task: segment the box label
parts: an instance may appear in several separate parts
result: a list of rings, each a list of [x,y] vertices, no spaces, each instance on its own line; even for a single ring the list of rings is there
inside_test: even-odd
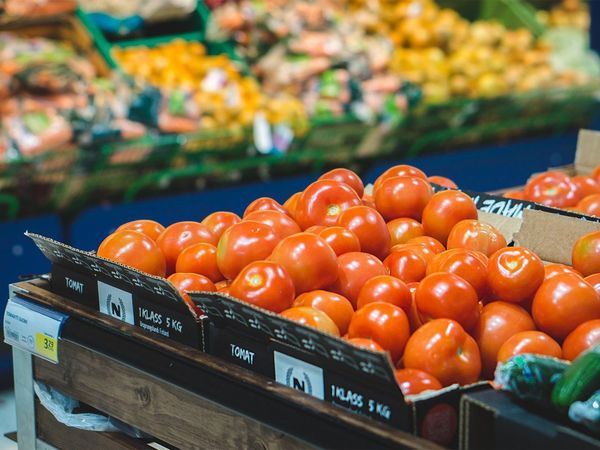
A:
[[[134,325],[135,323],[134,316],[133,299],[132,294],[123,290],[100,281],[98,281],[99,311],[103,313],[127,323]]]
[[[319,399],[324,400],[324,382],[323,369],[301,360],[279,352],[274,351],[275,380],[279,383],[295,389],[300,390]]]

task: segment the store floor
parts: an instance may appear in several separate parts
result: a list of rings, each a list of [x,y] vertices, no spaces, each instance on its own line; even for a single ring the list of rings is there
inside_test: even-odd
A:
[[[6,391],[0,392],[0,450],[17,450],[17,444],[4,436],[6,433],[16,431],[15,401],[14,392],[12,391]]]

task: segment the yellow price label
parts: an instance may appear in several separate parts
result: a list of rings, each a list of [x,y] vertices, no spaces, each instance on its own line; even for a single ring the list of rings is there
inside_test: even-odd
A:
[[[54,362],[58,362],[58,350],[57,339],[49,336],[40,332],[36,332],[35,337],[35,353]]]

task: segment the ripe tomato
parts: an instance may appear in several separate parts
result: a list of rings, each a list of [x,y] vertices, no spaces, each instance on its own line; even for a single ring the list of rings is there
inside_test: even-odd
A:
[[[357,301],[357,308],[360,309],[366,304],[379,301],[393,304],[401,308],[408,313],[411,306],[412,300],[411,294],[409,289],[404,282],[390,275],[380,275],[370,279],[364,284],[360,290]]]
[[[415,298],[415,293],[418,286],[420,282],[413,282],[407,283],[407,287],[408,287],[411,294],[411,305],[409,310],[407,313],[410,325],[411,333],[423,325],[417,309]]]
[[[137,231],[121,230],[111,234],[102,241],[97,251],[98,256],[132,267],[142,272],[157,276],[164,277],[166,273],[166,263],[165,258],[158,245],[149,237]]]
[[[585,276],[588,276],[596,273],[600,273],[600,230],[586,234],[577,240],[572,250],[572,264],[574,269],[575,269]]]
[[[375,351],[383,352],[384,350],[380,345],[371,339],[365,338],[348,338],[347,341],[358,347],[370,350]]]
[[[361,252],[360,242],[355,233],[341,226],[336,226],[334,227],[329,227],[325,228],[318,233],[318,236],[325,240],[335,252],[337,256],[350,252]]]
[[[339,216],[338,221],[338,225],[348,229],[354,233],[358,238],[360,242],[360,247],[363,252],[370,253],[381,259],[385,258],[389,252],[391,238],[385,222],[379,213],[375,210],[366,206],[356,206],[343,211]]]
[[[435,390],[442,389],[442,385],[435,377],[424,371],[416,369],[397,369],[395,372],[395,378],[401,389],[403,396],[414,395],[429,390]]]
[[[539,257],[534,253],[527,249],[519,247],[509,247],[496,251],[490,258],[488,264],[488,285],[493,296],[500,300],[516,303],[522,302],[532,297],[543,281],[545,276],[543,263]]]
[[[243,220],[250,220],[263,223],[271,227],[280,240],[290,235],[302,232],[300,228],[294,220],[288,215],[277,211],[269,210],[258,210],[260,211],[255,211],[245,216]]]
[[[116,232],[117,231],[127,230],[139,232],[149,237],[153,240],[156,241],[158,237],[165,229],[165,227],[159,223],[155,221],[142,219],[143,220],[136,220],[123,224],[117,228]]]
[[[371,208],[376,209],[376,207],[373,196],[372,195],[364,194],[361,200],[363,206],[366,206]]]
[[[593,177],[584,175],[578,175],[571,177],[572,183],[576,186],[578,197],[582,199],[590,195],[600,193],[600,184]]]
[[[409,245],[413,244],[422,245],[431,250],[435,254],[439,254],[447,249],[436,239],[429,236],[419,236],[408,240],[405,244]]]
[[[339,216],[343,211],[354,206],[358,206],[362,204],[361,200],[354,190],[346,184],[331,180],[321,180],[313,183],[307,187],[298,200],[296,211],[296,220],[302,229],[306,229],[314,225],[335,226]]]
[[[374,256],[363,252],[350,252],[339,256],[337,260],[337,280],[332,286],[332,290],[339,293],[348,299],[356,309],[359,292],[367,280],[379,275],[386,275],[387,271],[382,262]]]
[[[269,259],[282,265],[292,278],[297,294],[309,291],[326,288],[336,281],[338,269],[335,252],[331,248],[322,238],[310,233],[298,233],[282,240],[274,249]]]
[[[304,230],[304,232],[313,234],[318,235],[320,234],[320,232],[330,227],[325,226],[321,225],[314,225]]]
[[[502,196],[505,198],[508,198],[518,200],[527,200],[523,191],[513,190],[511,191],[504,192]]]
[[[596,166],[592,172],[591,177],[595,179],[599,184],[600,182],[600,166]]]
[[[458,187],[456,183],[450,179],[446,177],[440,176],[430,176],[426,179],[431,183],[432,183],[452,189],[457,189]]]
[[[343,168],[337,168],[327,172],[319,177],[319,180],[332,180],[346,184],[352,188],[356,192],[359,197],[362,197],[364,192],[364,187],[363,183],[361,179],[356,173],[351,170]]]
[[[306,326],[312,327],[323,332],[331,334],[339,337],[340,335],[339,331],[334,321],[326,314],[320,310],[314,308],[301,306],[302,307],[293,307],[280,313],[281,316]]]
[[[557,275],[562,274],[569,273],[581,276],[581,274],[571,267],[563,264],[553,263],[544,266],[544,270],[545,274],[544,280],[547,280]]]
[[[167,227],[161,234],[156,241],[165,256],[167,267],[167,273],[170,274],[174,272],[177,259],[182,250],[191,245],[204,242],[217,245],[218,240],[206,226],[198,222],[188,221],[181,221],[173,224]]]
[[[293,302],[293,307],[302,306],[314,308],[322,311],[328,315],[335,323],[338,328],[341,335],[346,333],[351,319],[354,312],[354,308],[348,299],[338,294],[323,290],[314,290],[299,295]]]
[[[524,194],[526,199],[548,206],[562,208],[560,207],[572,206],[576,205],[580,198],[577,195],[577,188],[568,176],[563,173],[556,171],[549,171],[540,174],[529,180],[524,189]]]
[[[478,298],[482,298],[486,295],[488,290],[487,283],[487,264],[474,251],[459,248],[448,250],[437,255],[428,263],[426,274],[429,275],[438,272],[448,272],[459,276],[469,283],[476,291]]]
[[[296,207],[299,199],[302,193],[303,192],[296,192],[285,201],[283,205],[284,208],[290,216],[291,217],[295,219],[296,211]]]
[[[376,208],[387,221],[406,217],[421,221],[423,210],[429,201],[433,194],[431,186],[425,179],[413,177],[405,177],[391,177],[382,182],[381,186],[374,191],[374,197]]]
[[[414,249],[409,247],[392,251],[389,256],[385,259],[383,263],[391,275],[407,283],[420,281],[425,277],[426,273],[427,262],[421,254],[417,253]]]
[[[195,305],[191,298],[189,297],[188,292],[196,291],[215,292],[216,288],[212,281],[202,275],[191,273],[175,273],[167,278],[180,293],[185,302],[192,311],[199,315],[203,314],[199,307]]]
[[[562,347],[562,357],[567,360],[574,360],[581,353],[587,350],[600,342],[600,319],[583,322],[569,334],[564,341]]]
[[[456,190],[449,190],[439,192],[433,195],[431,199],[423,211],[422,222],[425,234],[433,237],[445,245],[448,237],[453,227],[462,220],[471,219],[477,219],[478,216],[476,206],[472,199],[468,195]]]
[[[221,237],[217,246],[217,263],[220,271],[226,278],[231,280],[235,278],[242,269],[251,262],[264,259],[268,257],[279,241],[278,237],[272,228],[262,223],[253,221],[243,221],[232,226],[225,231]]]
[[[190,273],[194,273],[202,275],[214,282],[218,282],[224,278],[219,269],[217,263],[217,250],[214,245],[206,243],[198,243],[185,248],[180,254],[176,262],[176,272]]]
[[[217,292],[221,292],[229,294],[229,287],[231,283],[231,281],[229,280],[222,280],[214,284],[217,290]]]
[[[414,237],[423,236],[424,232],[421,223],[411,218],[399,218],[390,221],[386,224],[391,238],[390,246],[392,247],[399,244],[403,244]]]
[[[576,209],[580,212],[584,214],[599,217],[600,215],[600,194],[593,194],[585,197],[578,202]]]
[[[447,249],[458,248],[462,248],[479,251],[489,257],[495,252],[500,249],[506,247],[507,243],[506,240],[499,230],[493,226],[476,220],[462,220],[453,227],[448,237],[447,244]]]
[[[558,340],[562,340],[578,326],[583,322],[594,319],[600,319],[600,300],[593,287],[579,276],[572,274],[561,274],[544,281],[536,293],[532,305],[532,312],[533,318],[538,328]]]
[[[404,311],[400,308],[392,304],[381,302],[374,302],[366,305],[355,312],[351,320],[348,330],[348,338],[354,338],[359,337],[371,339],[378,343],[381,347],[389,352],[391,357],[394,362],[400,359],[410,332],[408,319]]]
[[[377,191],[384,181],[390,178],[401,176],[405,177],[409,177],[420,178],[427,181],[427,177],[424,172],[417,168],[413,166],[409,165],[397,165],[388,169],[376,179],[375,184],[374,182],[373,192]]]
[[[599,297],[600,297],[600,273],[596,274],[593,274],[586,277],[585,276],[585,281],[586,281],[591,284],[594,288]]]
[[[524,331],[530,331],[535,330],[535,325],[532,318],[526,310],[520,306],[512,303],[498,301],[494,301],[485,305],[482,310],[479,321],[473,330],[472,335],[476,341],[480,349],[482,364],[482,373],[484,378],[489,378],[493,377],[497,361],[498,352],[503,343],[509,338],[515,334]]]
[[[472,329],[478,321],[479,315],[479,306],[477,293],[471,285],[462,278],[452,273],[436,272],[425,277],[420,283],[415,292],[415,299],[418,312],[421,319],[424,323],[435,319],[445,318],[454,320],[467,330]]]
[[[229,287],[229,293],[230,295],[253,305],[278,313],[290,307],[294,301],[295,293],[293,282],[290,276],[282,266],[276,263],[268,261],[255,261],[245,266],[233,281]]]
[[[406,243],[408,244],[402,244],[395,246],[391,249],[391,253],[400,250],[409,250],[417,254],[423,258],[427,264],[436,256],[436,253],[429,248],[428,246],[417,243],[416,244],[412,244]]]
[[[505,341],[499,349],[497,357],[497,362],[504,362],[512,357],[520,354],[529,353],[544,355],[560,358],[562,357],[562,351],[560,346],[556,341],[546,334],[540,331],[524,331],[515,334]]]
[[[479,349],[474,339],[466,333],[460,324],[455,321],[447,319],[437,319],[425,324],[415,331],[409,339],[404,354],[404,367],[422,370],[432,375],[440,381],[443,386],[448,386],[457,382],[462,385],[472,383],[478,380],[481,368],[481,363]]]
[[[210,214],[203,219],[201,223],[207,227],[213,234],[217,238],[215,239],[220,239],[224,231],[231,226],[241,221],[241,218],[237,214],[230,212],[223,211],[219,211]]]
[[[243,218],[255,211],[266,210],[272,210],[287,214],[287,210],[277,201],[269,197],[262,197],[255,200],[248,205],[243,214]]]

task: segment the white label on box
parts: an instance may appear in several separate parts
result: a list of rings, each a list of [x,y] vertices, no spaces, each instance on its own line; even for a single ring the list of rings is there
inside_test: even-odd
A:
[[[9,344],[30,352],[54,363],[58,363],[58,344],[61,327],[68,316],[19,298],[10,298],[5,309],[3,325],[5,342]]]
[[[102,282],[98,280],[99,308],[100,312],[111,316],[129,324],[135,324],[132,294],[123,290]]]
[[[319,367],[282,353],[274,351],[275,380],[279,383],[286,385],[295,389],[301,390],[308,394],[323,400],[324,398],[324,381],[323,370]]]

